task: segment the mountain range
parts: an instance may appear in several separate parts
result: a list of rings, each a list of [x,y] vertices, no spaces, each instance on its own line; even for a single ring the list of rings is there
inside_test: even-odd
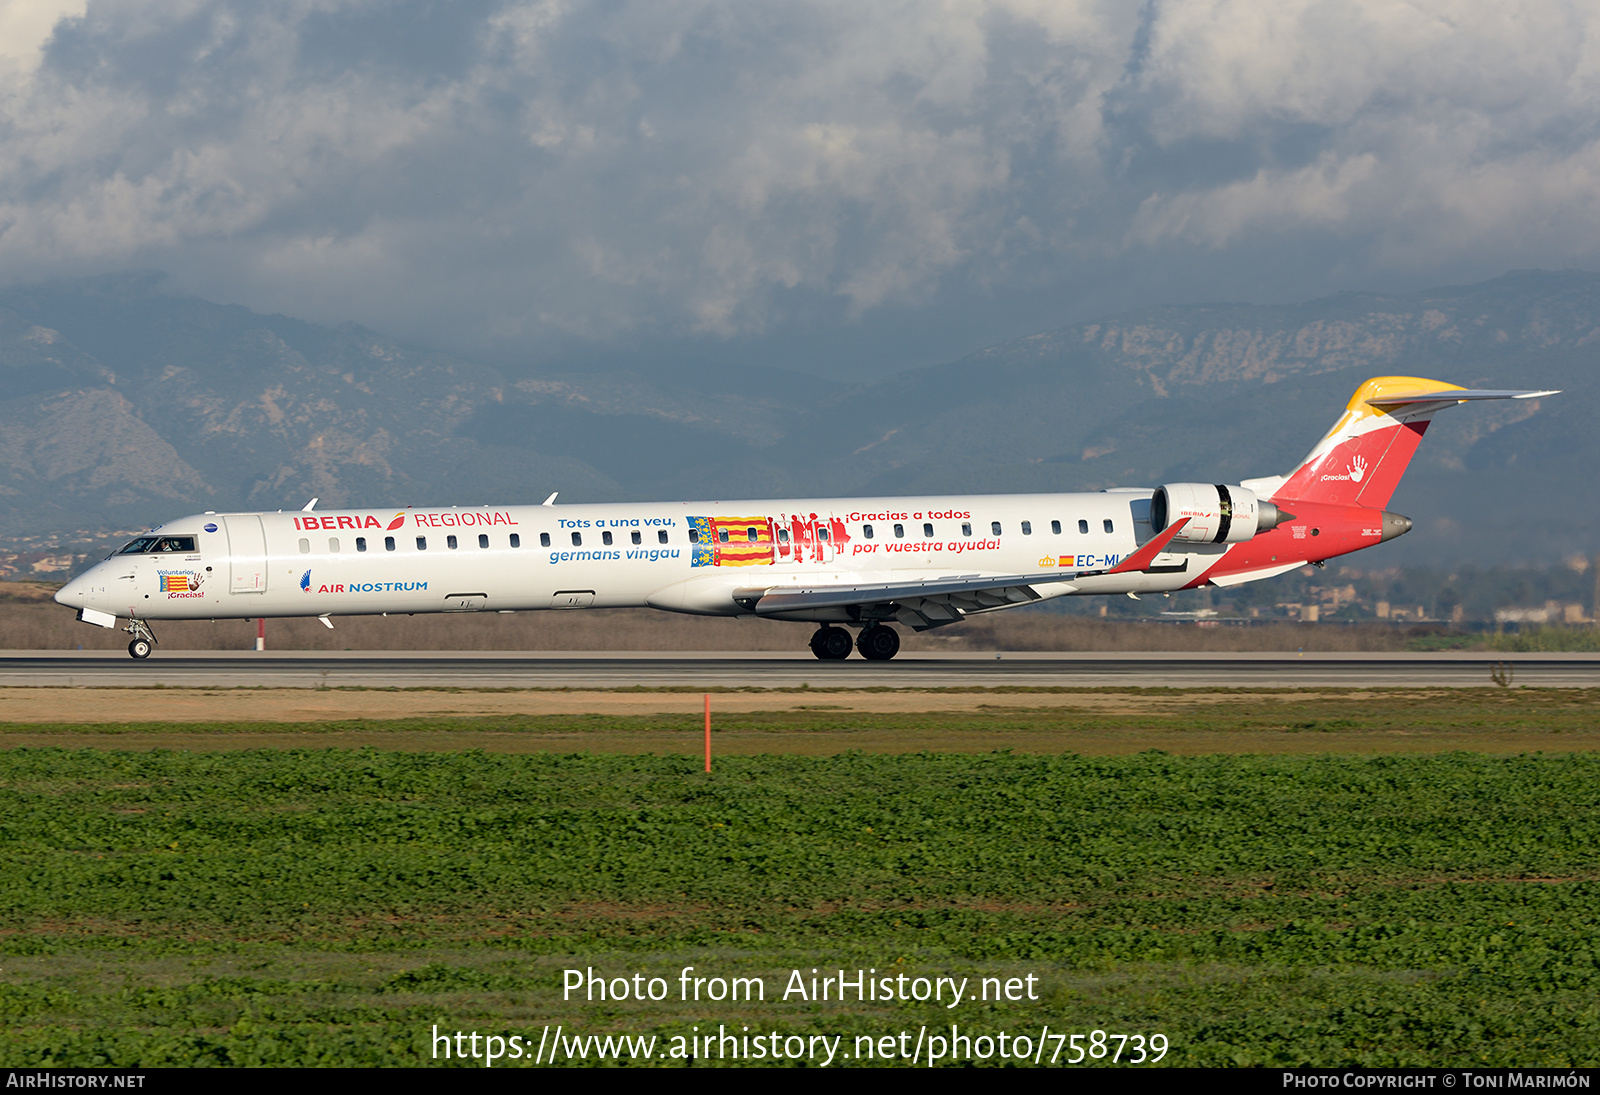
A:
[[[158,275],[130,275],[20,287],[0,293],[0,542],[84,530],[140,527],[193,510],[298,508],[314,496],[326,507],[536,502],[558,489],[562,501],[1078,490],[1179,481],[1225,482],[1286,471],[1314,444],[1364,377],[1394,372],[1476,386],[1566,389],[1554,399],[1450,410],[1437,421],[1391,507],[1418,519],[1415,533],[1382,549],[1385,562],[1542,562],[1596,550],[1595,515],[1600,506],[1592,356],[1600,349],[1600,273],[1522,271],[1481,283],[1406,294],[1347,293],[1296,305],[1219,304],[1152,308],[1017,338],[950,362],[856,385],[756,365],[681,365],[562,372],[493,366],[401,344],[353,323],[332,327],[161,292]]]

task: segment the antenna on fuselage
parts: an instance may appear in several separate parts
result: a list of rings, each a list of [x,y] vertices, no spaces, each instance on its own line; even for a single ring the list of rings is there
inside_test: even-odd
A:
[[[554,491],[543,501],[542,506],[549,507],[553,507],[559,491]]]
[[[313,511],[315,506],[319,500],[319,497],[314,497],[303,507],[301,512],[308,512]]]

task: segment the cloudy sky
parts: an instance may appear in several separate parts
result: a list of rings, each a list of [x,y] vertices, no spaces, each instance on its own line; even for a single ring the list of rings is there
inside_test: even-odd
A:
[[[1292,301],[1342,289],[1407,289],[1477,280],[1517,267],[1600,267],[1600,6],[1544,0],[1167,0],[734,2],[707,0],[392,0],[0,0],[0,284],[142,268],[165,272],[173,289],[315,320],[355,320],[426,345],[550,363],[608,355],[700,355],[848,374],[950,359],[995,340],[1143,304],[1216,300]]]

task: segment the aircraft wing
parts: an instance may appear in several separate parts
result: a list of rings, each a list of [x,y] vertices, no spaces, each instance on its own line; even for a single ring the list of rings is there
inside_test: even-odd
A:
[[[962,619],[966,615],[1042,599],[1033,586],[1069,582],[1082,577],[1144,570],[1155,556],[1162,552],[1188,521],[1186,517],[1175,522],[1113,568],[1077,570],[1063,569],[1025,574],[997,575],[956,575],[898,582],[821,584],[797,587],[758,587],[736,590],[733,599],[761,616],[829,608],[859,608],[872,610],[872,615],[882,618],[892,616],[919,631]]]

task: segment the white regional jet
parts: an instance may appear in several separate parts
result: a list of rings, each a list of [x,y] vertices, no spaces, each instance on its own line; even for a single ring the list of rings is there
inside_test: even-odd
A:
[[[921,631],[987,612],[1061,596],[1158,592],[1260,580],[1388,540],[1409,531],[1413,522],[1385,508],[1434,413],[1463,401],[1536,398],[1555,391],[1472,390],[1416,377],[1381,377],[1362,384],[1338,422],[1293,472],[1231,484],[1185,483],[1096,493],[583,505],[489,507],[206,514],[171,521],[134,540],[65,586],[55,597],[86,622],[110,628],[126,617],[132,657],[150,656],[153,620],[273,617],[354,615],[646,606],[683,613],[816,622],[810,648],[820,660],[846,659],[853,647],[870,660],[892,659],[901,645],[891,622]]]

